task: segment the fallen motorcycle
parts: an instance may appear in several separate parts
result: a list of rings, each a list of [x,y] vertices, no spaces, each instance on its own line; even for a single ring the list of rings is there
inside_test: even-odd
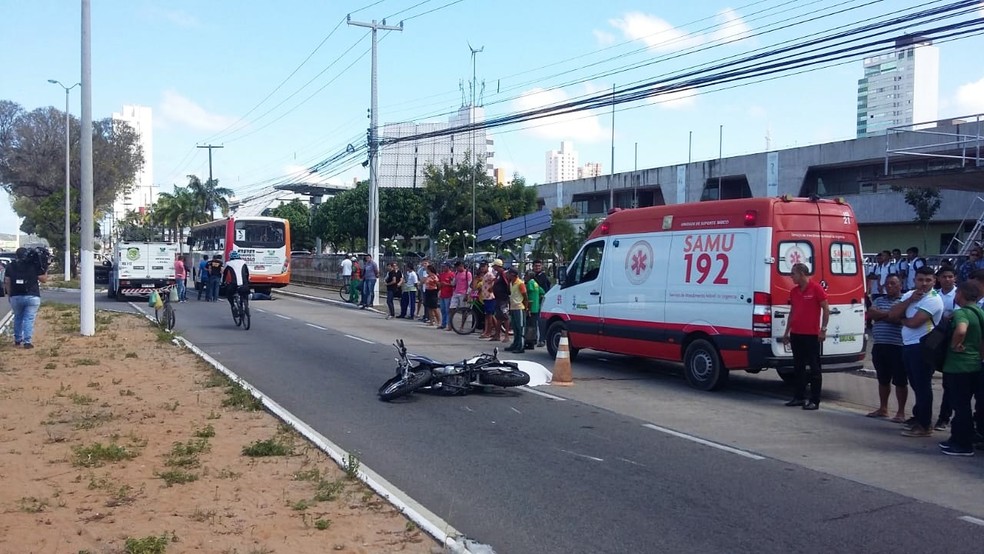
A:
[[[425,356],[408,353],[402,338],[394,344],[398,352],[396,375],[381,386],[378,393],[381,400],[388,401],[411,393],[419,389],[425,388],[446,394],[464,394],[475,388],[483,388],[489,386],[512,387],[525,385],[530,382],[530,375],[518,369],[518,363],[498,360],[498,348],[491,354],[483,353],[473,358],[454,363],[441,362]]]

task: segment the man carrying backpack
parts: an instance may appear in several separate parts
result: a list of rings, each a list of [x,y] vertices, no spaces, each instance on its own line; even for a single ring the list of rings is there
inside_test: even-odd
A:
[[[907,249],[906,253],[906,257],[898,262],[898,272],[903,281],[903,286],[905,291],[912,290],[915,288],[915,277],[918,269],[926,266],[926,260],[918,256],[919,252],[918,248],[914,246]]]

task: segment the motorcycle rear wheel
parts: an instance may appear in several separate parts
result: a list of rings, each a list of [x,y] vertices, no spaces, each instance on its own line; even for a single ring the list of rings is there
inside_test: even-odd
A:
[[[479,379],[482,384],[505,387],[523,386],[529,383],[530,377],[527,373],[517,370],[509,370],[489,369],[483,370],[480,374]]]
[[[430,381],[432,376],[430,370],[420,370],[416,371],[410,371],[406,379],[399,375],[392,378],[382,385],[378,392],[380,400],[385,401],[389,401],[407,395],[420,388],[427,385]]]

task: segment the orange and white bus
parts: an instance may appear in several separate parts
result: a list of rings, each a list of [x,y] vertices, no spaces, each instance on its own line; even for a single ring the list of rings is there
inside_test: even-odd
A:
[[[196,268],[203,255],[207,255],[210,260],[218,254],[224,262],[228,261],[230,252],[234,250],[238,252],[249,268],[251,287],[258,292],[269,294],[270,290],[288,285],[290,281],[290,226],[288,220],[280,218],[257,216],[227,217],[193,227],[186,243],[191,246],[192,266]]]

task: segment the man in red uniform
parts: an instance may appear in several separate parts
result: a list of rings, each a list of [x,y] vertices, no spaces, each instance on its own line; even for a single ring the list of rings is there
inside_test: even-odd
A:
[[[822,379],[820,359],[821,344],[825,340],[830,311],[825,290],[818,284],[811,281],[808,267],[802,263],[792,265],[791,277],[796,286],[790,291],[790,311],[786,328],[782,339],[783,343],[791,346],[796,380],[793,400],[786,402],[786,406],[801,406],[805,410],[817,410],[820,402]],[[810,385],[810,401],[805,401],[807,381]],[[809,364],[809,376],[805,370]]]

